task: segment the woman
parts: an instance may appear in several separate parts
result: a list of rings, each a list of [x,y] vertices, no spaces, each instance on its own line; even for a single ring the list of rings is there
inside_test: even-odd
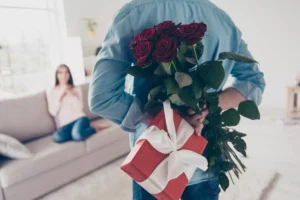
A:
[[[56,126],[58,130],[53,134],[53,140],[58,143],[66,142],[72,140],[77,141],[81,141],[86,139],[99,130],[108,127],[104,125],[99,125],[95,127],[91,127],[88,119],[83,111],[83,106],[82,91],[80,87],[74,85],[72,75],[68,66],[63,64],[58,66],[55,75],[55,87],[47,91],[48,109],[51,115],[55,118]]]

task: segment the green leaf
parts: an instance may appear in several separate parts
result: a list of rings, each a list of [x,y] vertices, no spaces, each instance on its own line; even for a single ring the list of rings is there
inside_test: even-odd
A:
[[[220,141],[226,142],[225,141],[227,142],[229,139],[230,141],[230,137],[231,138],[229,134],[227,134],[222,136],[221,136],[217,139]]]
[[[207,102],[212,106],[218,106],[219,102],[219,100],[218,95],[215,95],[215,93],[207,93],[206,98]]]
[[[179,47],[179,49],[180,53],[184,55],[187,51],[188,46],[186,44],[182,43],[181,43]]]
[[[195,58],[187,57],[186,56],[186,61],[191,64],[196,65],[197,65],[197,60]]]
[[[192,46],[189,46],[183,43],[181,43],[179,49],[178,53],[177,54],[177,63],[175,64],[179,64],[181,68],[182,69],[186,71],[187,71],[192,68],[196,65],[196,59],[195,61],[194,51]]]
[[[197,99],[198,100],[203,96],[202,91],[205,86],[205,83],[200,81],[198,77],[193,73],[189,74],[192,76],[193,82],[192,87],[192,91],[194,95],[194,99]]]
[[[220,107],[216,106],[212,106],[210,107],[209,108],[209,113],[212,114],[217,114],[221,113],[222,109]]]
[[[187,46],[186,51],[184,54],[185,57],[188,58],[194,58],[195,59],[194,47],[192,46]]]
[[[171,65],[171,63],[161,63],[161,65],[166,73],[170,75],[172,74]]]
[[[223,112],[221,118],[222,116],[222,121],[223,121],[225,125],[230,126],[234,126],[238,125],[238,124],[240,120],[240,116],[238,111],[233,108],[229,109],[227,111]]]
[[[210,115],[212,116],[208,119],[210,123],[207,125],[210,127],[214,127],[212,128],[219,127],[220,127],[222,122],[221,117],[219,114],[215,115],[214,113],[213,115]]]
[[[194,64],[192,64],[188,62],[187,61],[184,55],[179,51],[178,50],[177,57],[174,61],[178,69],[180,68],[181,69],[186,72],[189,72],[187,71],[196,65]]]
[[[169,97],[169,98],[173,104],[180,106],[184,105],[184,102],[179,98],[178,94],[174,94]]]
[[[153,73],[153,69],[151,67],[147,67],[145,68],[133,66],[134,67],[130,67],[125,70],[125,73],[129,74],[135,77],[142,78],[148,79],[146,78],[151,78]]]
[[[200,111],[198,107],[198,104],[197,99],[196,101],[193,97],[192,88],[190,87],[185,87],[184,89],[183,87],[178,95],[181,100],[187,105],[191,108],[197,113],[198,113],[199,115]]]
[[[232,60],[237,62],[250,63],[258,63],[257,61],[252,58],[244,56],[244,55],[236,53],[228,52],[224,52],[220,54],[219,55],[219,60],[223,60],[225,59]]]
[[[221,170],[225,172],[229,171],[233,169],[233,164],[230,162],[225,161],[220,164]]]
[[[202,96],[202,91],[200,87],[198,86],[196,85],[198,84],[193,84],[192,87],[193,91],[194,99],[196,99],[196,100],[201,98]]]
[[[242,139],[238,138],[240,139],[234,139],[236,140],[232,141],[234,147],[238,152],[242,153],[245,157],[247,156],[246,152],[247,146],[246,142]]]
[[[208,85],[214,89],[218,89],[222,83],[225,77],[225,74],[224,69],[222,65],[222,61],[210,61],[203,64],[198,67],[197,72],[200,78],[205,81]]]
[[[161,91],[162,93],[162,91],[164,87],[162,86],[158,86],[154,88],[150,91],[150,95],[155,96],[157,96]]]
[[[197,56],[199,60],[202,56],[204,51],[204,46],[202,42],[201,41],[197,43],[195,48],[197,55]]]
[[[247,100],[245,101],[240,103],[238,108],[238,112],[243,116],[252,120],[256,120],[260,119],[260,113],[256,105],[253,101]]]
[[[193,81],[190,75],[182,72],[176,72],[175,75],[175,79],[179,86],[179,88],[187,87],[188,86],[192,84],[193,82]]]
[[[241,137],[245,137],[248,135],[246,134],[235,131],[234,131],[230,133],[232,134],[232,135],[236,137],[243,138]]]
[[[154,74],[160,77],[164,77],[168,75],[168,74],[164,69],[162,65],[158,65],[160,66],[157,66],[156,71],[155,69]]]
[[[204,109],[205,104],[203,100],[200,100],[198,103],[198,105],[200,109]]]
[[[183,53],[183,54],[187,62],[195,66],[196,64],[197,66],[197,62],[195,54],[195,50],[194,48],[196,47],[192,46],[188,45],[189,46],[185,46],[184,51],[181,51],[186,53]],[[202,51],[200,49],[199,49],[199,51]],[[198,47],[200,48],[202,47]],[[202,52],[200,52],[198,52],[200,53]]]
[[[177,56],[178,62],[181,64],[185,64],[186,61],[183,53],[182,55],[182,52],[178,51]]]
[[[229,186],[229,180],[225,173],[220,173],[219,176],[219,180],[221,188],[222,186],[223,191],[226,191]]]
[[[167,95],[174,94],[178,94],[180,91],[180,89],[177,83],[174,79],[170,78],[166,79],[165,78],[164,84],[165,82],[165,86],[167,90]]]
[[[209,96],[214,97],[218,97],[219,95],[219,93],[217,92],[209,92],[209,94],[208,92]]]

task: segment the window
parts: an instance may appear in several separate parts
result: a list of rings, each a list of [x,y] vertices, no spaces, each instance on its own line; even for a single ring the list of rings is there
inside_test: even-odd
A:
[[[49,86],[53,81],[53,65],[57,65],[60,54],[60,50],[57,17],[54,0],[0,0],[0,87],[0,99],[37,91],[42,90]]]

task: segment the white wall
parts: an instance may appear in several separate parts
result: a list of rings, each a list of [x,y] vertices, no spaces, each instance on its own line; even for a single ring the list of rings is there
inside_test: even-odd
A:
[[[82,46],[82,41],[80,37],[76,36],[72,37],[70,37],[66,38],[63,44],[63,51],[64,49],[62,63],[63,63],[70,67],[70,68],[74,81],[75,84],[81,84],[85,82],[84,63],[83,59]]]
[[[120,9],[128,0],[111,0],[107,1],[101,0],[64,0],[65,16],[68,36],[80,36],[82,39],[83,48],[83,52],[84,56],[94,55],[95,50],[101,43],[104,37],[112,18],[119,8]],[[86,28],[86,24],[83,19],[86,18],[91,18],[95,20],[98,24],[97,28],[95,32],[95,37],[91,38],[88,33],[88,29]]]
[[[285,107],[286,103],[286,86],[295,84],[295,80],[296,72],[300,72],[300,65],[297,58],[300,57],[300,52],[299,48],[300,44],[300,0],[211,0],[217,5],[226,11],[233,19],[238,26],[244,33],[244,38],[249,45],[249,47],[254,56],[260,63],[261,69],[265,74],[267,86],[262,105],[274,107]],[[100,45],[104,37],[111,19],[116,11],[129,0],[112,0],[108,1],[100,0],[64,0],[65,4],[65,13],[68,36],[82,36],[83,52],[85,56],[94,54],[95,48]],[[83,17],[91,17],[97,21],[98,27],[94,38],[90,38],[87,30],[83,21]]]
[[[248,44],[250,49],[254,56],[260,63],[260,68],[265,74],[267,85],[262,105],[276,107],[285,107],[286,103],[286,87],[289,85],[294,85],[296,81],[295,80],[296,72],[300,72],[300,61],[299,63],[300,51],[299,47],[300,45],[300,0],[215,0],[211,0],[217,5],[227,12],[242,31],[245,39]]]

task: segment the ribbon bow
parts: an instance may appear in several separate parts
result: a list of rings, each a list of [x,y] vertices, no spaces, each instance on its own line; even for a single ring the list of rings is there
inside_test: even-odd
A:
[[[206,158],[192,151],[188,150],[179,150],[186,142],[189,138],[194,132],[194,130],[185,120],[181,120],[178,130],[178,134],[176,134],[176,131],[173,118],[173,111],[170,104],[170,100],[164,101],[164,109],[166,121],[167,128],[168,132],[161,130],[156,126],[152,126],[146,129],[144,133],[140,136],[137,142],[141,140],[146,140],[158,151],[164,154],[169,154],[169,156],[159,164],[148,179],[142,182],[139,182],[140,185],[146,189],[152,194],[157,194],[164,190],[169,181],[178,177],[183,173],[187,176],[188,180],[190,180],[196,169],[199,168],[204,171],[208,170],[207,169],[208,163]]]

